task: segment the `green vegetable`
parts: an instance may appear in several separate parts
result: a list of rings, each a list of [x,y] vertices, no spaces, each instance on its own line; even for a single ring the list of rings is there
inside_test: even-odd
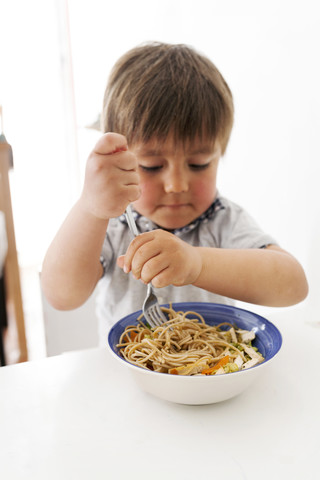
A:
[[[227,373],[232,373],[240,370],[237,364],[232,362],[228,362],[223,368],[226,374]]]

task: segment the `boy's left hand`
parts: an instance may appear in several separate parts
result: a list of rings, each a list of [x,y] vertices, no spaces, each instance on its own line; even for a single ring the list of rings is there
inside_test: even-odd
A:
[[[127,273],[131,271],[135,278],[140,279],[146,284],[152,281],[153,287],[160,288],[170,285],[181,286],[194,283],[200,274],[202,267],[202,260],[197,248],[188,244],[169,232],[160,229],[141,234],[134,238],[130,244],[125,255],[120,256],[117,261],[118,266]]]

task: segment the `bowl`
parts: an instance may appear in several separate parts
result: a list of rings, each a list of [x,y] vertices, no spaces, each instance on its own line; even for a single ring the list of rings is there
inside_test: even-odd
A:
[[[136,320],[142,311],[135,312],[118,321],[110,330],[107,344],[110,352],[124,368],[130,371],[139,387],[146,392],[164,400],[180,404],[195,405],[209,404],[223,401],[239,395],[251,385],[256,379],[262,375],[277,355],[282,345],[282,335],[275,325],[258,314],[233,306],[211,303],[184,302],[186,303],[173,303],[172,307],[177,311],[195,311],[201,314],[208,325],[216,325],[222,322],[235,323],[240,329],[254,330],[256,337],[253,342],[265,359],[262,363],[248,369],[221,375],[202,375],[194,376],[172,375],[165,373],[153,372],[127,362],[120,354],[116,346],[122,333],[127,326],[136,324]]]

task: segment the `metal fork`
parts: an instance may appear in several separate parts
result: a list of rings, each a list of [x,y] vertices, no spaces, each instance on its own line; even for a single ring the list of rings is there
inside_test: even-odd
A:
[[[159,304],[158,299],[153,290],[151,282],[147,284],[147,294],[142,308],[145,319],[152,328],[156,328],[157,326],[161,326],[167,319],[161,309]],[[126,218],[131,232],[135,237],[139,235],[135,221],[133,215],[130,203],[126,209]]]

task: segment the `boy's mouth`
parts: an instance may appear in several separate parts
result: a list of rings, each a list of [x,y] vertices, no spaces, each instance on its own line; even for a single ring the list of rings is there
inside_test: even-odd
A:
[[[189,207],[190,205],[191,204],[183,203],[175,203],[171,204],[166,204],[160,205],[160,207],[169,208],[174,208],[172,209],[178,208]]]

